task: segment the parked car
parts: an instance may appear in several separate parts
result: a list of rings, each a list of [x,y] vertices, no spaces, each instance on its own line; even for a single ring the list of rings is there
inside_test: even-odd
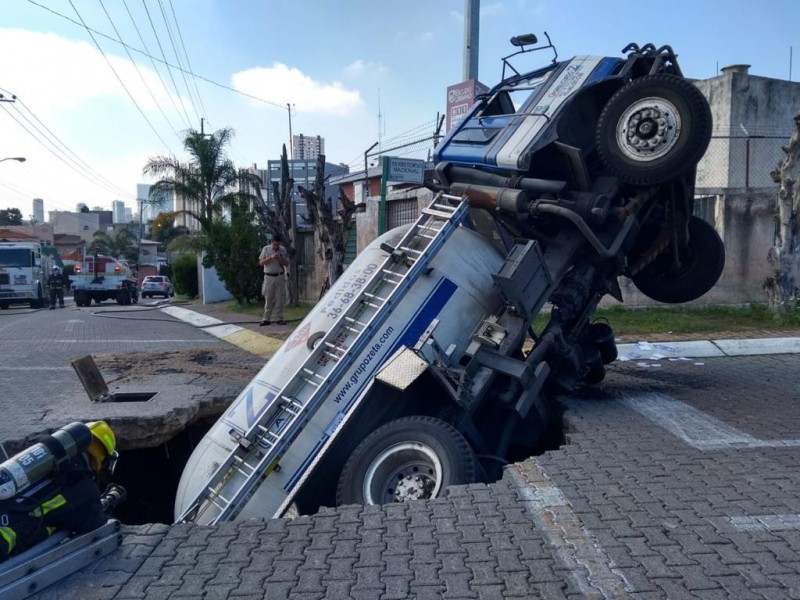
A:
[[[174,295],[173,287],[169,278],[165,276],[146,276],[142,282],[141,294],[142,298],[147,298],[153,296],[163,296],[164,298],[168,298]]]

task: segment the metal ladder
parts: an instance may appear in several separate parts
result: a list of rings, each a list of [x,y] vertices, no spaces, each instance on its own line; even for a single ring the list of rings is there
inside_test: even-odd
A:
[[[427,266],[468,212],[467,199],[439,192],[395,248],[383,247],[391,253],[382,265],[378,265],[371,277],[352,297],[331,328],[314,348],[306,360],[277,395],[263,415],[245,434],[235,437],[236,446],[190,503],[177,522],[191,522],[203,517],[203,522],[209,524],[234,519],[264,478],[279,467],[279,460],[329,393],[369,342],[371,332],[380,326],[416,279],[424,273]]]

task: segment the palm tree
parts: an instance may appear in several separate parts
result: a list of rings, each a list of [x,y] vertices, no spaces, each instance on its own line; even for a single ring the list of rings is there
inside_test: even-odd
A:
[[[93,236],[93,240],[89,249],[91,253],[99,253],[112,256],[115,258],[123,258],[130,261],[137,261],[138,251],[137,241],[134,235],[127,229],[120,229],[110,234],[104,231],[96,231]]]
[[[198,221],[203,232],[208,232],[215,217],[221,217],[225,209],[240,199],[255,200],[254,196],[239,191],[239,183],[245,178],[257,185],[260,180],[257,176],[247,173],[239,173],[227,155],[225,149],[232,139],[233,130],[228,127],[210,134],[204,134],[195,130],[189,130],[184,140],[184,148],[189,155],[189,160],[184,162],[174,157],[159,156],[148,160],[143,170],[144,174],[161,178],[150,187],[150,198],[158,197],[165,192],[173,192],[176,199],[182,198],[191,208],[175,211],[175,214],[188,214]]]

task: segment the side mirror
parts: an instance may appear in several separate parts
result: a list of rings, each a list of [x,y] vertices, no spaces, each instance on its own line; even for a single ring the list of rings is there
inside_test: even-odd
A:
[[[530,33],[528,34],[524,34],[517,36],[512,37],[509,42],[516,47],[522,47],[528,45],[536,44],[539,41],[535,34]]]

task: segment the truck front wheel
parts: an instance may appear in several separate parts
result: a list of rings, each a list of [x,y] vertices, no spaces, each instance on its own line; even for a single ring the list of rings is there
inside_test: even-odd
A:
[[[339,479],[337,491],[337,505],[350,504],[369,504],[380,505],[390,503],[433,498],[443,495],[446,486],[477,482],[482,471],[473,451],[462,435],[448,423],[435,418],[423,416],[412,416],[393,420],[374,431],[361,442],[346,462]]]

